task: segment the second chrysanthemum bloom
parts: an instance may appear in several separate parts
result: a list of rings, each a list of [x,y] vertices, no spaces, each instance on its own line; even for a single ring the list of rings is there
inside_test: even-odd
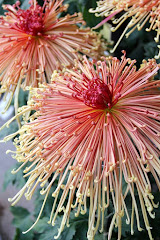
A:
[[[129,21],[127,24],[126,28],[122,34],[114,48],[115,49],[121,40],[125,33],[127,38],[135,29],[141,30],[144,27],[147,22],[149,22],[149,27],[145,29],[148,31],[155,30],[157,34],[155,38],[155,42],[159,43],[160,29],[160,0],[140,0],[142,1],[136,0],[118,0],[120,1],[114,0],[101,0],[97,2],[97,6],[98,5],[96,9],[91,9],[89,10],[97,15],[95,16],[103,16],[107,17],[100,23],[96,27],[102,26],[101,25],[111,19],[113,19],[113,23],[117,25],[111,29],[113,30],[111,31],[116,31],[125,21],[129,19]],[[117,17],[118,12],[119,13],[122,12],[121,16]],[[160,52],[157,57],[158,59],[160,56]],[[116,16],[116,19],[113,17]]]
[[[22,87],[29,86],[37,87],[39,83],[45,82],[50,80],[53,70],[58,69],[73,64],[73,60],[79,57],[81,53],[91,56],[98,57],[104,50],[98,34],[92,31],[88,28],[79,28],[77,24],[83,25],[84,23],[83,19],[80,13],[72,15],[67,15],[64,17],[59,17],[59,14],[67,10],[67,5],[62,5],[63,1],[58,0],[54,1],[50,0],[48,1],[44,1],[44,5],[42,7],[37,4],[36,1],[31,1],[30,9],[24,10],[19,7],[20,3],[18,0],[15,5],[5,5],[3,9],[7,10],[6,16],[0,16],[0,75],[1,87],[0,92],[14,92],[17,86],[23,84]]]
[[[153,77],[159,68],[154,60],[145,61],[138,71],[134,65],[135,61],[126,58],[124,53],[121,61],[114,57],[105,58],[101,61],[88,61],[85,56],[83,62],[77,62],[73,69],[60,74],[54,73],[52,79],[52,83],[43,85],[37,89],[33,89],[33,97],[28,106],[21,108],[22,114],[29,110],[35,110],[29,121],[17,132],[21,135],[15,140],[16,152],[15,158],[24,166],[29,164],[24,171],[25,175],[28,179],[24,186],[11,201],[15,204],[23,194],[30,200],[36,188],[40,183],[42,188],[41,193],[46,195],[42,209],[52,185],[58,178],[58,183],[53,195],[55,199],[50,219],[53,225],[59,212],[64,211],[58,237],[68,223],[71,210],[75,212],[76,216],[87,213],[87,199],[89,198],[88,240],[94,239],[97,230],[103,231],[104,219],[104,212],[112,200],[115,212],[109,228],[108,239],[111,239],[112,232],[114,225],[118,226],[118,239],[121,239],[121,219],[125,216],[128,224],[131,224],[131,233],[134,233],[134,222],[136,222],[139,231],[141,231],[140,221],[135,190],[138,194],[143,217],[150,239],[152,238],[147,214],[154,218],[153,208],[157,206],[153,200],[152,189],[148,175],[148,171],[152,174],[159,188],[160,184],[159,180],[160,170],[159,154],[160,142],[160,94],[159,87],[160,81],[154,81]],[[132,203],[132,214],[128,211],[125,201],[127,194],[130,194]],[[13,170],[14,174],[19,170]]]

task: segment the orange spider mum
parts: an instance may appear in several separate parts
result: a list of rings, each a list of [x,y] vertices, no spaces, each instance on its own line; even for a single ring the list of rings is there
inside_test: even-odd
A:
[[[95,10],[91,9],[90,8],[90,12],[97,13],[94,15],[99,16],[105,16],[106,18],[99,24],[95,27],[95,28],[99,27],[106,22],[111,19],[117,14],[120,12],[125,11],[120,18],[115,19],[114,18],[113,23],[118,25],[110,30],[114,31],[113,32],[117,30],[121,25],[121,24],[129,18],[131,18],[130,22],[128,23],[126,28],[115,46],[113,50],[114,51],[125,34],[127,38],[135,29],[141,30],[148,21],[149,21],[150,25],[151,26],[145,30],[148,31],[154,30],[157,32],[157,36],[155,37],[155,41],[159,43],[160,27],[160,0],[143,0],[139,1],[135,0],[118,0],[120,1],[112,0],[104,0],[97,2],[98,6]],[[156,55],[156,59],[160,57],[160,51],[157,57]]]
[[[4,16],[0,16],[0,70],[1,92],[11,91],[13,94],[17,86],[20,87],[22,81],[23,82],[22,87],[31,86],[38,87],[38,83],[47,82],[51,77],[52,71],[73,64],[73,60],[79,57],[81,52],[91,57],[93,56],[96,58],[103,52],[103,48],[99,36],[88,28],[79,28],[76,24],[85,24],[80,13],[67,16],[58,18],[60,13],[67,10],[68,5],[62,5],[63,0],[49,0],[44,2],[42,7],[37,4],[36,1],[32,2],[30,8],[26,10],[19,9],[20,2],[18,1],[13,6],[9,5],[2,6],[7,11]]]
[[[31,228],[36,224],[41,214],[51,187],[55,180],[58,179],[58,184],[52,195],[55,199],[49,222],[53,225],[59,212],[63,211],[63,219],[56,238],[61,234],[65,225],[69,226],[69,218],[71,210],[75,211],[75,215],[85,214],[87,210],[87,198],[90,201],[87,238],[92,240],[98,229],[102,232],[104,223],[104,212],[112,199],[115,212],[109,228],[108,239],[111,239],[112,232],[114,225],[118,226],[118,239],[121,239],[121,220],[125,215],[127,224],[131,224],[131,233],[135,232],[133,226],[136,221],[139,232],[141,231],[140,220],[135,194],[137,190],[146,228],[151,240],[152,237],[147,214],[154,218],[153,208],[158,206],[154,203],[148,172],[152,173],[159,188],[160,164],[159,158],[160,148],[160,94],[159,87],[160,81],[154,81],[153,77],[159,68],[154,60],[145,61],[138,71],[134,65],[135,60],[126,59],[124,52],[121,61],[114,57],[103,58],[102,61],[88,61],[85,56],[83,62],[78,61],[72,70],[66,69],[64,73],[54,73],[52,77],[52,83],[43,85],[37,89],[33,89],[33,97],[28,106],[23,107],[18,114],[22,114],[29,110],[35,110],[29,121],[17,132],[20,136],[15,140],[16,152],[14,157],[23,164],[19,168],[30,162],[24,171],[25,175],[28,179],[23,188],[10,200],[13,205],[24,195],[29,201],[39,183],[42,188],[40,193],[45,195],[44,203],[36,222]],[[132,207],[131,217],[126,206],[125,199],[129,193],[131,197]],[[122,178],[126,183],[126,189],[122,191]],[[14,134],[3,139],[8,141]],[[16,173],[19,169],[12,171]]]

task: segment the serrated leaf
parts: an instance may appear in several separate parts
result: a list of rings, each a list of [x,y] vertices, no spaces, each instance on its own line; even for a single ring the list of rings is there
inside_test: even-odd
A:
[[[39,230],[41,226],[43,229],[42,228],[40,232],[42,233],[41,234],[39,237],[39,240],[53,240],[55,235],[57,235],[58,231],[57,230],[60,225],[61,219],[60,217],[57,217],[55,226],[51,226],[53,225],[47,223],[49,219],[45,217],[44,218],[43,217],[39,223],[38,221],[36,228],[35,226],[35,230]]]
[[[58,228],[60,227],[62,219],[63,216],[58,216],[56,219],[55,226],[53,226],[47,223],[49,219],[46,217],[43,218],[39,220],[39,221],[35,227],[35,230],[39,233],[41,233],[40,237],[39,235],[39,240],[53,240],[54,236],[56,236],[58,233]],[[65,240],[63,239],[72,240],[74,235],[75,235],[76,230],[75,228],[75,224],[70,224],[70,227],[65,227],[63,232],[61,234],[59,238],[59,240]]]
[[[53,240],[55,235],[57,234],[57,229],[53,229],[55,228],[53,226],[52,229],[46,229],[48,230],[44,232],[39,236],[39,240]]]
[[[76,232],[75,225],[71,224],[73,225],[69,225],[71,226],[64,228],[66,229],[62,232],[61,236],[61,240],[67,239],[68,240],[72,240],[74,235],[75,235]]]
[[[50,226],[47,222],[49,221],[49,218],[47,217],[43,217],[43,218],[39,220],[34,229],[36,232],[41,233],[45,232],[46,230],[50,229],[51,225]]]
[[[33,229],[32,231],[31,229],[28,233],[24,234],[22,232],[27,230],[28,229],[32,226],[33,222],[31,219],[31,215],[29,211],[25,208],[17,206],[15,207],[16,206],[12,207],[11,206],[10,210],[13,215],[12,225],[13,224],[17,229],[14,238],[16,240],[28,240],[28,239],[32,240],[34,235]]]
[[[46,229],[48,230],[46,231],[40,235],[39,240],[52,240],[54,239],[54,235],[55,237],[58,233],[57,228],[56,224],[54,227],[52,225],[50,229]],[[66,226],[63,232],[61,234],[59,238],[59,240],[65,240],[63,239],[72,240],[74,235],[75,235],[76,229],[75,231],[75,226],[73,225],[67,228]]]
[[[68,227],[65,226],[65,227],[59,238],[59,240],[65,240],[63,239],[72,240],[74,239],[79,240],[83,240],[87,239],[86,236],[87,231],[88,227],[88,215],[80,215],[79,217],[75,217],[75,213],[73,212],[71,212],[70,220],[69,224],[71,225]],[[39,220],[39,221],[35,227],[35,229],[39,234],[40,232],[39,240],[52,240],[54,236],[55,236],[58,234],[58,230],[56,230],[60,227],[63,216],[58,216],[56,219],[55,226],[48,225],[47,222],[49,219],[46,217],[43,218]]]
[[[75,235],[73,239],[76,240],[87,240],[87,236],[88,224],[88,213],[84,214],[86,215],[81,215],[81,214],[77,217],[76,218],[75,213],[73,210],[70,215],[70,227],[71,225],[75,226],[75,231],[76,229]]]

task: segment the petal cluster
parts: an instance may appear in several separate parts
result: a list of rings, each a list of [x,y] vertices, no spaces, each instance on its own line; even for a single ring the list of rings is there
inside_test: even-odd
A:
[[[104,223],[104,213],[112,200],[114,208],[114,214],[109,228],[108,239],[111,239],[113,227],[118,226],[118,239],[121,238],[122,217],[126,218],[126,222],[131,225],[131,233],[134,233],[134,223],[136,222],[139,231],[141,231],[140,221],[135,190],[138,194],[144,220],[150,239],[152,239],[151,229],[149,225],[148,216],[154,218],[153,210],[156,206],[148,174],[152,174],[159,188],[160,164],[159,158],[160,150],[160,93],[159,88],[160,80],[156,81],[152,79],[159,67],[154,60],[144,61],[140,69],[136,69],[135,62],[125,57],[125,52],[120,61],[115,57],[104,58],[100,61],[89,61],[85,56],[83,62],[77,61],[73,69],[67,69],[62,73],[54,73],[52,77],[52,83],[42,85],[32,90],[33,96],[28,106],[22,108],[20,114],[24,113],[29,110],[36,110],[18,132],[20,136],[15,139],[16,152],[14,157],[22,163],[21,167],[29,164],[24,171],[27,181],[23,188],[10,200],[14,205],[24,193],[27,200],[31,198],[39,183],[42,189],[40,193],[45,195],[42,211],[49,192],[54,182],[58,180],[57,186],[53,194],[53,207],[49,221],[53,226],[59,212],[63,212],[63,219],[56,238],[61,234],[65,225],[69,226],[70,211],[74,211],[76,216],[87,213],[87,203],[89,198],[89,214],[87,239],[92,240],[98,229],[102,232]],[[127,210],[125,199],[130,194],[132,205],[132,214]],[[88,92],[93,90],[93,99]],[[89,102],[85,97],[89,94]],[[3,140],[7,140],[11,137],[7,137]],[[19,169],[12,171],[16,173]]]
[[[126,0],[128,1],[122,0],[118,1],[114,0],[102,0],[97,2],[98,7],[94,10],[95,9],[91,9],[89,10],[97,15],[95,16],[104,16],[107,18],[101,22],[101,23],[96,26],[98,27],[102,25],[102,24],[111,19],[113,19],[113,23],[117,26],[112,28],[112,31],[116,31],[122,24],[124,22],[128,19],[130,19],[129,23],[128,23],[126,28],[114,48],[115,49],[125,34],[127,38],[135,29],[141,30],[148,21],[150,25],[149,28],[146,28],[146,31],[150,32],[151,30],[155,30],[157,34],[155,38],[155,42],[159,42],[160,30],[160,1],[158,0],[143,0],[139,1],[135,0]],[[122,15],[118,18],[114,19],[114,16],[123,11]],[[157,57],[158,59],[160,56],[160,52]]]
[[[15,5],[3,5],[4,9],[7,10],[4,16],[0,16],[0,70],[1,92],[14,92],[17,86],[22,86],[23,87],[30,86],[37,87],[39,83],[50,81],[53,70],[72,65],[74,59],[80,57],[82,53],[92,57],[93,55],[96,59],[104,51],[103,45],[98,34],[92,31],[88,28],[83,28],[84,22],[80,13],[76,13],[72,15],[67,15],[64,17],[58,17],[61,13],[67,10],[68,5],[62,5],[63,0],[56,0],[54,1],[50,0],[48,1],[44,1],[44,5],[41,8],[35,1],[31,3],[30,9],[24,10],[19,7],[20,3],[18,0]],[[78,27],[79,23],[82,27]]]

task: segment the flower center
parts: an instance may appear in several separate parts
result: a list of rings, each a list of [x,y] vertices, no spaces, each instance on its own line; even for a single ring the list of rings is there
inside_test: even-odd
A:
[[[112,99],[112,94],[107,84],[106,84],[99,79],[97,79],[90,81],[87,85],[87,89],[84,89],[82,92],[82,94],[84,101],[85,104],[94,108],[97,108],[102,109],[109,108],[111,107]]]
[[[33,5],[27,10],[18,9],[17,14],[18,21],[16,24],[16,26],[26,33],[33,36],[41,35],[43,33],[44,27],[44,23],[43,19],[44,15],[42,7],[38,5],[37,4],[35,8]]]

